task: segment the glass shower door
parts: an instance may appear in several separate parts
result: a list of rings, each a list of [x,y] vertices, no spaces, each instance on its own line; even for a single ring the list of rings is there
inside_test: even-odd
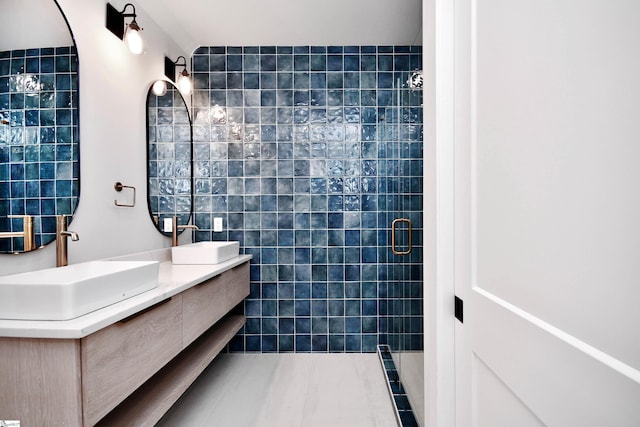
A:
[[[388,308],[389,344],[399,377],[418,423],[424,425],[423,313],[422,246],[422,203],[423,199],[422,182],[422,74],[418,71],[396,78],[393,106],[386,110],[384,136],[387,153],[387,215],[389,223],[390,241],[388,256]]]

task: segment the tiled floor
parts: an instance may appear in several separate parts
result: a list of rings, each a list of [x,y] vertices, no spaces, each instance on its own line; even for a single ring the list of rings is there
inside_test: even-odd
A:
[[[397,423],[377,354],[225,354],[218,357],[165,416],[157,426],[203,427],[207,426],[236,427],[396,427]]]

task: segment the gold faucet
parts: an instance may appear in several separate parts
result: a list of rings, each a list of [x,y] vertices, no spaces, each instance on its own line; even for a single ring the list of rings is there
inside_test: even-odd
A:
[[[76,232],[67,230],[67,216],[63,215],[56,216],[56,267],[59,267],[68,265],[67,246],[67,237],[70,237],[72,241],[78,241],[79,237]]]
[[[179,217],[176,216],[172,217],[172,246],[178,246],[178,230],[181,229],[190,229],[199,230],[199,228],[195,225],[178,225],[177,220],[178,222],[178,218]]]
[[[26,252],[31,251],[35,249],[35,235],[34,230],[33,217],[29,215],[8,215],[7,218],[23,218],[23,232],[0,232],[0,238],[4,238],[23,237],[24,241],[24,251]]]

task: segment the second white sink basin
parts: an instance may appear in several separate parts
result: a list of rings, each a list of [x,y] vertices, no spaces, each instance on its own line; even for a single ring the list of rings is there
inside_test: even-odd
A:
[[[0,319],[35,320],[68,320],[118,302],[157,287],[158,281],[159,261],[90,261],[72,265],[0,277]]]
[[[217,264],[238,256],[239,252],[239,242],[235,241],[223,242],[217,242],[200,242],[174,247],[172,247],[172,264]]]

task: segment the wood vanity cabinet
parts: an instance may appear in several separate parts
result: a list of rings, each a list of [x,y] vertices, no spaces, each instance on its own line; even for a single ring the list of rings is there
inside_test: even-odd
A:
[[[155,305],[152,309],[132,318],[111,325],[86,337],[81,340],[83,416],[85,425],[94,425],[103,417],[159,370],[183,349],[182,340],[182,295],[180,294]]]
[[[50,339],[0,338],[0,419],[21,420],[21,427],[117,425],[153,426],[224,347],[244,324],[244,315],[224,316],[249,294],[249,263],[245,262],[197,285],[81,339]]]
[[[212,278],[183,292],[183,343],[186,347],[212,325],[223,317],[229,310],[229,306],[235,306],[239,300],[244,299],[249,293],[249,264],[245,263],[235,267],[221,275]],[[218,301],[213,306],[210,301]]]

